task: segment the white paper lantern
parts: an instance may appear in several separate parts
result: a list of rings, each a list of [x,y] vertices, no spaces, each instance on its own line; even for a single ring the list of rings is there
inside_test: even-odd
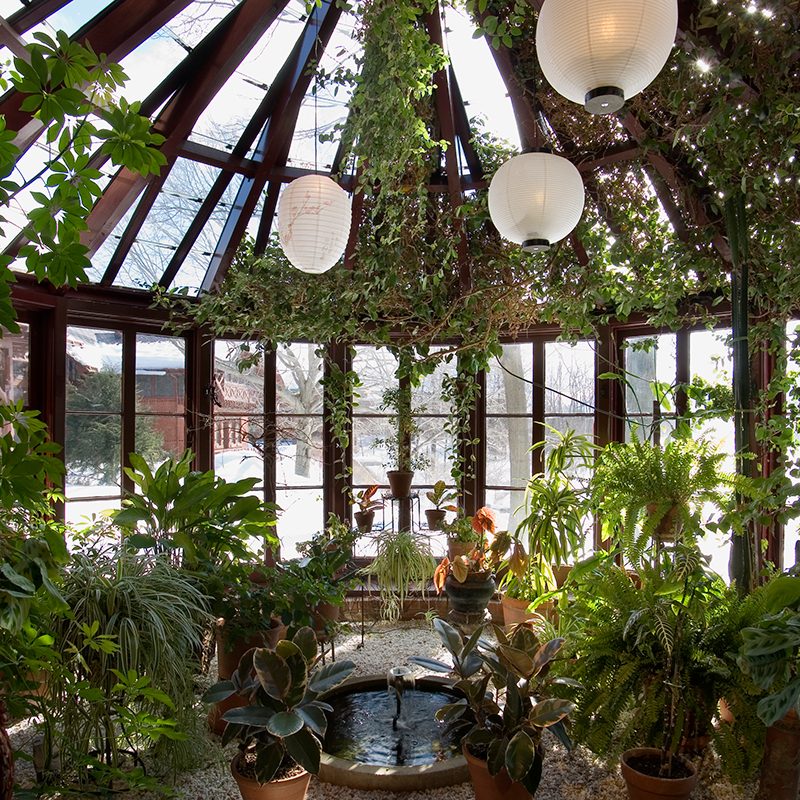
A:
[[[619,110],[625,101],[640,92],[655,79],[667,60],[675,40],[678,18],[677,0],[545,0],[538,18],[536,34],[536,50],[541,68],[548,81],[559,94],[576,103],[583,104],[589,113],[606,114]]]
[[[488,207],[493,222],[503,237],[522,246],[526,252],[541,252],[570,233],[580,220],[584,205],[584,187],[578,169],[565,158],[549,152],[529,152],[512,158],[499,168],[492,179],[488,195]]]
[[[295,268],[308,273],[318,274],[326,271],[336,264],[343,254],[349,237],[352,213],[350,200],[346,192],[329,177],[320,175],[307,175],[296,179],[283,190],[278,210],[278,230],[280,243],[286,257]]]

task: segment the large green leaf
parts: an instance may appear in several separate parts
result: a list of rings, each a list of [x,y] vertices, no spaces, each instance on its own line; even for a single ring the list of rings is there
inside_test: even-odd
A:
[[[259,681],[265,692],[270,696],[282,701],[291,687],[291,674],[288,664],[275,652],[262,647],[254,652],[253,662]]]
[[[311,664],[317,656],[317,640],[314,632],[310,627],[306,626],[297,631],[292,640],[299,649],[307,664]]]
[[[234,708],[225,712],[223,719],[227,722],[261,728],[266,728],[270,719],[274,716],[275,712],[271,709],[265,707],[253,705]]]
[[[318,774],[320,765],[321,747],[309,730],[305,729],[301,730],[285,739],[284,743],[287,753],[302,767],[312,774]]]
[[[534,672],[530,674],[538,674],[543,668],[547,664],[551,661],[560,650],[566,640],[562,638],[556,638],[548,642],[541,647],[534,658]]]
[[[774,578],[767,586],[764,593],[766,611],[771,614],[775,614],[785,608],[796,608],[800,598],[800,577],[785,575]]]
[[[268,732],[276,737],[283,738],[290,736],[296,733],[304,727],[304,720],[300,715],[292,711],[281,711],[271,715],[266,725]]]
[[[505,753],[505,766],[512,780],[519,781],[528,774],[533,765],[536,749],[535,744],[525,731],[519,731],[511,738]]]
[[[309,687],[312,691],[321,694],[337,686],[349,677],[356,668],[356,665],[351,661],[345,660],[330,663],[324,667],[312,677]]]
[[[428,670],[445,673],[451,672],[452,668],[447,664],[439,660],[422,656],[411,656],[406,660],[411,663],[419,665]]]
[[[461,649],[461,639],[459,634],[451,625],[441,618],[434,618],[434,628],[439,635],[446,648],[453,654],[459,653]]]
[[[284,753],[283,747],[276,741],[258,745],[256,761],[256,776],[258,781],[263,784],[271,781],[277,772],[283,759]]]
[[[203,702],[210,703],[216,703],[229,697],[236,691],[232,681],[226,680],[219,682],[207,690],[202,697]]]
[[[520,780],[523,785],[532,796],[535,795],[541,780],[543,765],[543,756],[540,750],[537,749],[534,758],[534,762],[529,772]]]
[[[534,660],[525,652],[509,646],[501,645],[496,649],[502,663],[515,674],[527,678],[534,674],[535,666]]]
[[[528,718],[531,724],[542,727],[546,727],[554,724],[562,719],[574,710],[575,704],[570,701],[559,698],[551,698],[537,703],[531,710]]]
[[[323,710],[315,705],[308,704],[304,706],[296,708],[295,712],[303,719],[305,723],[321,737],[324,737],[327,726],[327,717]]]
[[[797,678],[788,684],[780,691],[760,700],[757,707],[757,711],[758,715],[767,726],[772,725],[779,720],[784,717],[800,697],[800,678]]]

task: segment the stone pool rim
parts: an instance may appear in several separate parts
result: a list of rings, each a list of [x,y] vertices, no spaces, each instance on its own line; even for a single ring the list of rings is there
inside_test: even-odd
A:
[[[323,782],[362,790],[413,791],[453,786],[471,780],[466,759],[460,754],[441,762],[414,766],[379,766],[337,757],[322,752],[318,779]],[[322,697],[324,699],[356,690],[364,691],[386,688],[387,682],[386,674],[352,677]],[[416,678],[417,686],[421,684],[434,691],[453,688],[454,683],[452,679],[439,676],[425,676]]]

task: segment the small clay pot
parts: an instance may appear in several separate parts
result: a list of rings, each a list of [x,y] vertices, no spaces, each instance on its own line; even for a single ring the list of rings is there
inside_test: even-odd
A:
[[[394,498],[408,498],[411,493],[411,488],[414,476],[414,472],[388,471],[387,476],[391,493]]]
[[[691,762],[677,755],[672,758],[679,760],[692,773],[686,778],[663,778],[644,774],[632,768],[628,763],[629,759],[639,756],[649,756],[660,759],[661,750],[654,748],[636,748],[623,753],[621,759],[621,773],[626,782],[628,793],[631,800],[686,800],[697,785],[697,770]]]
[[[461,556],[468,555],[474,550],[477,545],[476,541],[468,542],[464,542],[453,539],[448,539],[448,556],[451,561]]]
[[[233,777],[236,781],[243,800],[304,800],[310,781],[310,773],[304,771],[298,775],[280,780],[271,781],[263,785],[240,774],[237,768],[243,757],[243,753],[239,752],[233,759],[231,765],[231,770]]]
[[[520,782],[511,780],[505,767],[495,776],[490,775],[487,762],[472,755],[464,746],[462,749],[471,775],[476,800],[530,800],[531,795]]]
[[[442,524],[445,518],[447,512],[442,509],[426,509],[425,513],[429,530],[442,530]]]
[[[358,511],[354,512],[354,518],[359,531],[363,533],[369,533],[373,527],[375,515],[375,510],[370,511]]]

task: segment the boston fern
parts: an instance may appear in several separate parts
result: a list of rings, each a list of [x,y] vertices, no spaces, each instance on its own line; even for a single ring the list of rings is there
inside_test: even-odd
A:
[[[723,768],[734,779],[744,779],[760,763],[764,731],[752,708],[756,689],[735,661],[741,640],[740,628],[752,619],[757,619],[763,602],[759,594],[742,599],[717,576],[707,570],[699,550],[679,543],[672,561],[666,559],[657,567],[644,563],[635,577],[614,563],[614,554],[593,557],[578,573],[573,602],[564,612],[569,624],[580,627],[581,634],[570,647],[566,673],[580,682],[576,712],[572,715],[574,739],[607,758],[633,747],[650,746],[661,747],[667,755],[678,751],[682,741],[710,734],[723,758]],[[722,696],[730,703],[736,722],[730,724],[719,721],[718,703]]]
[[[204,695],[205,702],[219,702],[236,693],[248,701],[248,705],[227,711],[222,718],[228,723],[223,736],[223,746],[238,738],[240,751],[256,753],[255,771],[258,782],[263,784],[272,780],[287,757],[312,774],[317,774],[320,766],[321,748],[327,725],[326,711],[332,711],[331,707],[319,699],[321,695],[343,682],[356,669],[352,661],[336,661],[314,672],[318,656],[317,640],[312,629],[304,626],[291,639],[280,641],[275,649],[255,648],[245,653],[230,681],[220,681]]]

